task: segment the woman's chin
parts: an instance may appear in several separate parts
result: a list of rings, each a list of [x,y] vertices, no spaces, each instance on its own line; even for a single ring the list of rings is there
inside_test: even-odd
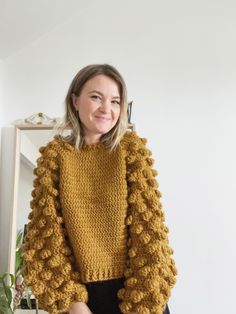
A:
[[[96,131],[100,133],[104,134],[110,131],[113,126],[111,125],[96,125],[95,128]]]

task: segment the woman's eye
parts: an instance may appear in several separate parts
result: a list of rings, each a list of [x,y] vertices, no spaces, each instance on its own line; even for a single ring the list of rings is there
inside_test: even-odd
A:
[[[118,101],[112,101],[119,105],[121,103]]]
[[[92,99],[101,100],[101,97],[97,95],[95,95],[91,96]],[[116,103],[118,106],[120,103],[120,102],[116,100],[112,101],[112,103]]]
[[[94,95],[90,98],[99,99],[100,99],[100,97],[96,95]]]

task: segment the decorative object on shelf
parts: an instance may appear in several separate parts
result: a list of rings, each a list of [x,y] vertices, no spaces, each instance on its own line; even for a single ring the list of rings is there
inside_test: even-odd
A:
[[[41,112],[39,112],[39,113],[31,115],[30,117],[24,119],[25,123],[38,124],[36,125],[41,124],[52,124],[57,122],[56,118],[51,118],[45,114]]]
[[[58,118],[52,118],[45,114],[41,112],[34,114],[24,119],[21,119],[15,120],[13,124],[22,124],[39,125],[53,125],[61,121],[61,118],[57,117]]]
[[[131,121],[131,117],[132,107],[133,101],[130,101],[128,104],[127,114],[128,120],[128,128],[132,130],[135,130],[135,123],[134,125]]]

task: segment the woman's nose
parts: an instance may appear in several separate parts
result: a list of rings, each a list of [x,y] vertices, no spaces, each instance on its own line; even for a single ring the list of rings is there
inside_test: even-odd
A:
[[[108,100],[103,100],[101,103],[100,109],[102,109],[104,111],[109,111],[111,106],[110,101]]]

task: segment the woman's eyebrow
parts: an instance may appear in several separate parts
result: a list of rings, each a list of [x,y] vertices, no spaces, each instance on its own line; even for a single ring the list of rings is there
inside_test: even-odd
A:
[[[100,94],[102,96],[104,95],[100,92],[96,90],[92,90],[94,91],[90,91],[89,93],[93,93],[94,92]],[[114,96],[111,98],[120,98],[120,96]]]

